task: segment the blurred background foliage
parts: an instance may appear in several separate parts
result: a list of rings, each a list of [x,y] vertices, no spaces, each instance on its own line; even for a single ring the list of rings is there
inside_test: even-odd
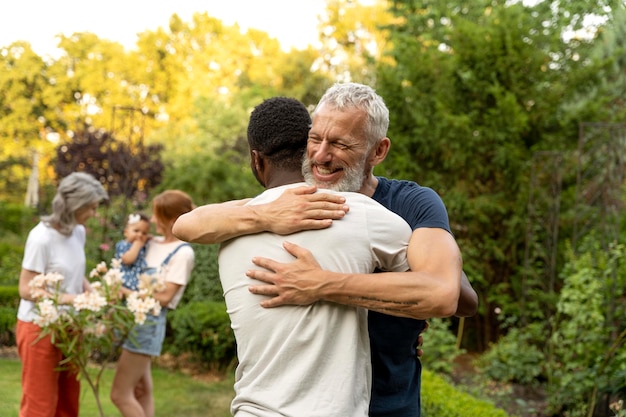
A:
[[[95,174],[114,197],[90,226],[89,260],[109,260],[128,211],[149,211],[150,196],[167,188],[179,188],[191,194],[197,205],[253,196],[262,190],[250,173],[246,137],[248,114],[264,99],[278,95],[296,97],[312,109],[324,90],[335,82],[356,81],[372,85],[386,101],[391,113],[389,136],[393,145],[387,160],[377,168],[377,175],[413,180],[438,191],[448,208],[452,229],[463,252],[465,269],[480,298],[479,313],[473,318],[438,321],[431,331],[457,335],[457,350],[484,354],[483,366],[492,378],[547,386],[551,396],[549,415],[607,415],[609,402],[626,396],[626,359],[623,346],[626,317],[626,274],[623,263],[624,186],[626,61],[626,9],[622,0],[509,1],[501,0],[381,0],[366,2],[329,0],[319,22],[320,46],[286,52],[264,32],[252,29],[243,32],[201,12],[187,22],[172,14],[169,25],[140,33],[133,50],[86,32],[58,38],[63,53],[56,59],[41,59],[25,41],[0,47],[0,284],[15,285],[26,233],[48,208],[58,179],[75,169]],[[217,247],[195,245],[198,262],[186,301],[222,300],[216,266]],[[431,367],[445,373],[449,352],[443,349]],[[432,339],[449,345],[450,337],[443,334]],[[537,162],[547,155],[556,162],[552,165]]]

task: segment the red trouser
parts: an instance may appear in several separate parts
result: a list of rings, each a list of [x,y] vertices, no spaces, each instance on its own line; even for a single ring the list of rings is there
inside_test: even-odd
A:
[[[79,417],[79,407],[80,385],[75,372],[55,370],[62,359],[62,353],[52,345],[49,336],[43,338],[35,343],[41,331],[40,327],[35,324],[18,320],[16,335],[18,350],[22,363],[22,396],[19,417]]]

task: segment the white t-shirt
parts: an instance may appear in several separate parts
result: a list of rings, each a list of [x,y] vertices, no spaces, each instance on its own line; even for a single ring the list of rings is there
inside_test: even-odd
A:
[[[227,307],[236,339],[239,363],[236,371],[235,396],[230,409],[234,416],[351,417],[364,417],[368,415],[371,384],[371,369],[366,309],[325,302],[320,302],[307,306],[284,306],[266,309],[258,305],[266,297],[249,293],[248,286],[259,283],[245,276],[246,269],[259,269],[251,261],[252,256],[261,256],[288,263],[294,259],[281,245],[286,239],[311,251],[323,269],[339,272],[370,273],[377,267],[389,271],[407,271],[406,249],[411,235],[411,229],[405,221],[370,198],[356,193],[343,193],[350,208],[346,216],[327,229],[301,232],[286,236],[264,233],[239,237],[223,244],[219,254],[219,270]],[[248,204],[260,204],[275,200],[286,188],[302,185],[303,183],[269,189]]]
[[[171,282],[180,286],[172,299],[167,306],[168,309],[175,309],[180,301],[191,276],[194,265],[195,258],[193,249],[187,244],[179,249],[170,259],[166,266],[162,270],[166,282]],[[159,268],[168,255],[176,249],[180,245],[186,243],[179,240],[167,243],[163,243],[163,237],[154,237],[148,243],[145,257],[147,267],[152,268]]]
[[[61,293],[78,294],[83,293],[83,281],[85,276],[86,260],[84,250],[86,235],[84,226],[78,224],[69,236],[64,235],[41,222],[30,231],[27,238],[22,265],[23,269],[40,273],[58,272],[64,277],[60,287]],[[21,299],[17,315],[18,319],[27,322],[32,322],[38,315],[33,301]]]

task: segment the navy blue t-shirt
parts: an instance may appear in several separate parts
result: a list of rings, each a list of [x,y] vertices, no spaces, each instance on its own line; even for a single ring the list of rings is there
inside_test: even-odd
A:
[[[372,394],[369,417],[420,417],[420,397],[421,363],[417,356],[417,340],[425,325],[425,321],[391,316],[372,311],[368,312],[368,324],[372,357],[373,375]],[[441,228],[450,232],[449,222],[446,208],[438,194],[433,190],[410,181],[392,180],[377,176],[379,183],[372,198],[407,221],[413,230],[424,227],[431,228]]]

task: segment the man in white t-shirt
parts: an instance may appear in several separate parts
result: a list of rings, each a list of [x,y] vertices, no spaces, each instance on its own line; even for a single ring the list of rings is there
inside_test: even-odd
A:
[[[283,236],[267,232],[243,236],[225,242],[220,249],[219,260],[220,277],[232,326],[236,338],[239,363],[236,371],[235,396],[230,409],[234,416],[351,417],[367,417],[371,391],[371,369],[366,309],[321,301],[308,306],[288,306],[281,309],[264,309],[260,304],[265,297],[249,293],[250,279],[246,277],[247,270],[254,268],[252,257],[261,256],[284,262],[290,261],[291,255],[282,248],[285,240],[313,251],[323,269],[351,273],[370,273],[376,268],[391,271],[407,271],[406,250],[412,231],[406,222],[371,199],[355,192],[340,193],[349,209],[343,219],[322,230],[305,231]],[[240,202],[250,207],[271,202],[289,188],[307,186],[302,181],[301,166],[310,126],[310,117],[307,110],[299,101],[283,97],[277,97],[263,102],[252,113],[248,129],[252,171],[258,180],[267,190],[256,198]],[[174,227],[174,234],[185,236],[186,226],[196,227],[203,211],[202,207],[180,217]],[[356,188],[340,191],[356,191],[361,181],[355,181]],[[338,193],[324,189],[325,193]]]

